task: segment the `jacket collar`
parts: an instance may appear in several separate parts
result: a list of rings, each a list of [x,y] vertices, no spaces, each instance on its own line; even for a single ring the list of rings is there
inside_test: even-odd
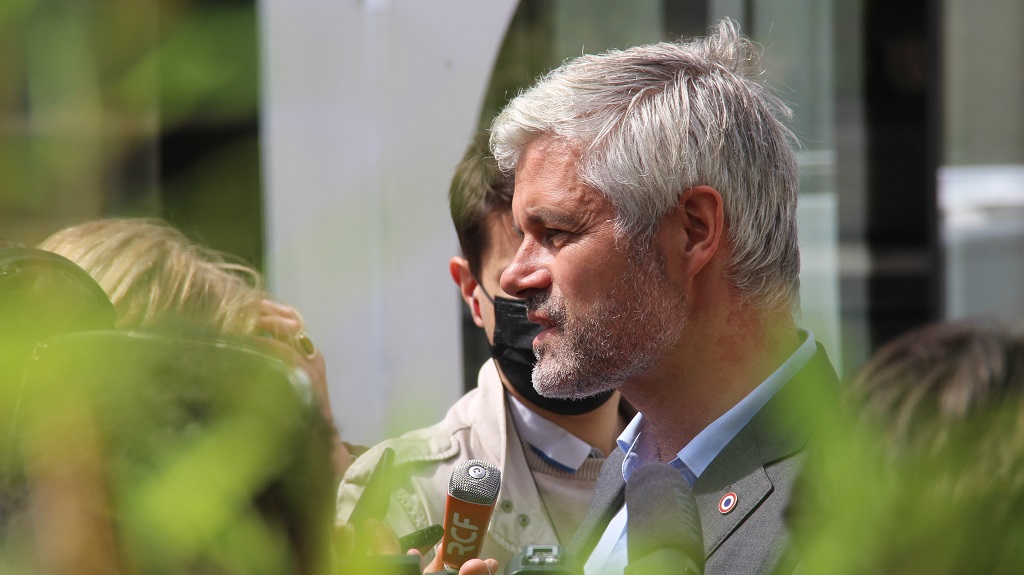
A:
[[[461,424],[471,425],[475,428],[470,440],[476,442],[472,453],[482,453],[498,466],[502,473],[502,483],[487,535],[511,553],[519,552],[526,543],[556,543],[558,539],[543,504],[506,405],[507,400],[505,390],[493,361],[487,361],[480,369],[477,389],[473,391],[476,395],[472,402],[458,402],[449,413],[449,418]],[[528,517],[528,523],[523,525],[522,516]]]
[[[493,362],[489,359],[479,370],[477,388],[471,390],[449,409],[443,421],[427,428],[412,431],[388,442],[396,451],[395,464],[440,462],[457,457],[463,449],[455,440],[457,430],[472,428],[473,432],[470,439],[472,452],[476,458],[487,460],[504,470],[506,462],[509,424],[506,420],[504,401],[504,389]]]
[[[802,450],[812,433],[817,419],[833,394],[838,390],[838,379],[822,347],[819,343],[814,358],[769,401],[712,462],[698,480],[693,491],[700,511],[706,552],[709,557],[760,505],[776,489],[765,468]],[[719,505],[725,495],[731,492],[736,494],[735,508],[726,513],[719,512]]]
[[[719,547],[775,489],[765,467],[795,454],[803,448],[814,429],[815,422],[828,415],[821,406],[834,405],[834,395],[838,389],[838,379],[822,346],[818,344],[814,358],[767,403],[711,463],[698,480],[693,490],[701,517],[706,554],[709,558]],[[625,488],[621,468],[624,455],[621,450],[614,450],[603,467],[585,519],[568,548],[570,554],[582,563],[592,552],[611,519],[623,505]],[[725,515],[718,511],[719,501],[730,491],[738,495],[735,509]]]

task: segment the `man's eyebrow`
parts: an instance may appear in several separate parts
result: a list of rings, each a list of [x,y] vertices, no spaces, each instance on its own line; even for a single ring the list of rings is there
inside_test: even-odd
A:
[[[539,208],[526,215],[526,219],[528,223],[548,227],[552,224],[565,227],[572,227],[578,224],[578,219],[571,214],[560,211],[556,211],[544,208]]]

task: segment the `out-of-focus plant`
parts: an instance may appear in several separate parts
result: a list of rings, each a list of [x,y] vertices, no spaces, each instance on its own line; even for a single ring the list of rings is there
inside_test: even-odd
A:
[[[933,453],[904,452],[895,457],[880,431],[854,427],[837,427],[825,454],[819,454],[795,490],[796,506],[791,516],[802,569],[806,573],[922,575],[967,573],[1008,574],[1024,572],[1024,532],[1020,518],[1024,512],[1024,462],[1020,450],[1024,443],[1024,418],[1021,404],[996,406],[973,415],[963,428],[951,433],[947,445]]]
[[[907,334],[880,349],[846,389],[844,409],[835,415],[821,418],[818,439],[794,493],[790,516],[799,560],[803,573],[923,575],[972,573],[1005,574],[1024,573],[1024,397],[1024,338],[995,324],[934,324]]]
[[[96,332],[60,337],[38,348],[26,371],[14,437],[24,466],[21,482],[7,482],[7,489],[21,489],[24,494],[4,522],[2,557],[6,568],[29,573],[176,573],[265,574],[322,573],[329,567],[329,532],[333,515],[329,431],[284,364],[247,347],[190,337]]]
[[[259,95],[256,2],[179,0],[5,0],[0,7],[0,223],[3,237],[31,245],[65,225],[109,215],[160,215],[189,230],[199,230],[214,247],[239,254],[259,266],[261,253],[258,144],[256,131]],[[210,195],[222,198],[219,202],[201,201]]]

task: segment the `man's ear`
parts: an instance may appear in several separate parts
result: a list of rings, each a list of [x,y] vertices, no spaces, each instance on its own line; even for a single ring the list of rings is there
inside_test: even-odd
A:
[[[471,271],[467,260],[462,257],[455,256],[450,259],[449,266],[449,270],[452,278],[460,290],[460,295],[469,307],[475,324],[479,327],[484,328],[479,302],[475,294],[478,283]]]
[[[695,277],[719,251],[725,227],[723,200],[719,192],[713,187],[701,185],[689,188],[680,194],[676,216],[684,236],[680,245],[689,277]]]

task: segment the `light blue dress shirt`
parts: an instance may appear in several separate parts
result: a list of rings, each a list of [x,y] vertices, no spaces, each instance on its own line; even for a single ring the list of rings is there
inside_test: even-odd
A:
[[[678,469],[692,487],[710,463],[782,386],[796,375],[814,357],[816,348],[813,333],[800,329],[799,334],[802,341],[794,353],[762,383],[728,411],[710,424],[681,449],[669,464]],[[627,509],[624,505],[609,524],[584,567],[585,575],[622,574],[627,562]],[[623,477],[627,484],[633,471],[641,464],[657,457],[657,450],[653,433],[643,433],[646,422],[641,414],[637,414],[617,440],[618,447],[625,453],[622,469]]]

